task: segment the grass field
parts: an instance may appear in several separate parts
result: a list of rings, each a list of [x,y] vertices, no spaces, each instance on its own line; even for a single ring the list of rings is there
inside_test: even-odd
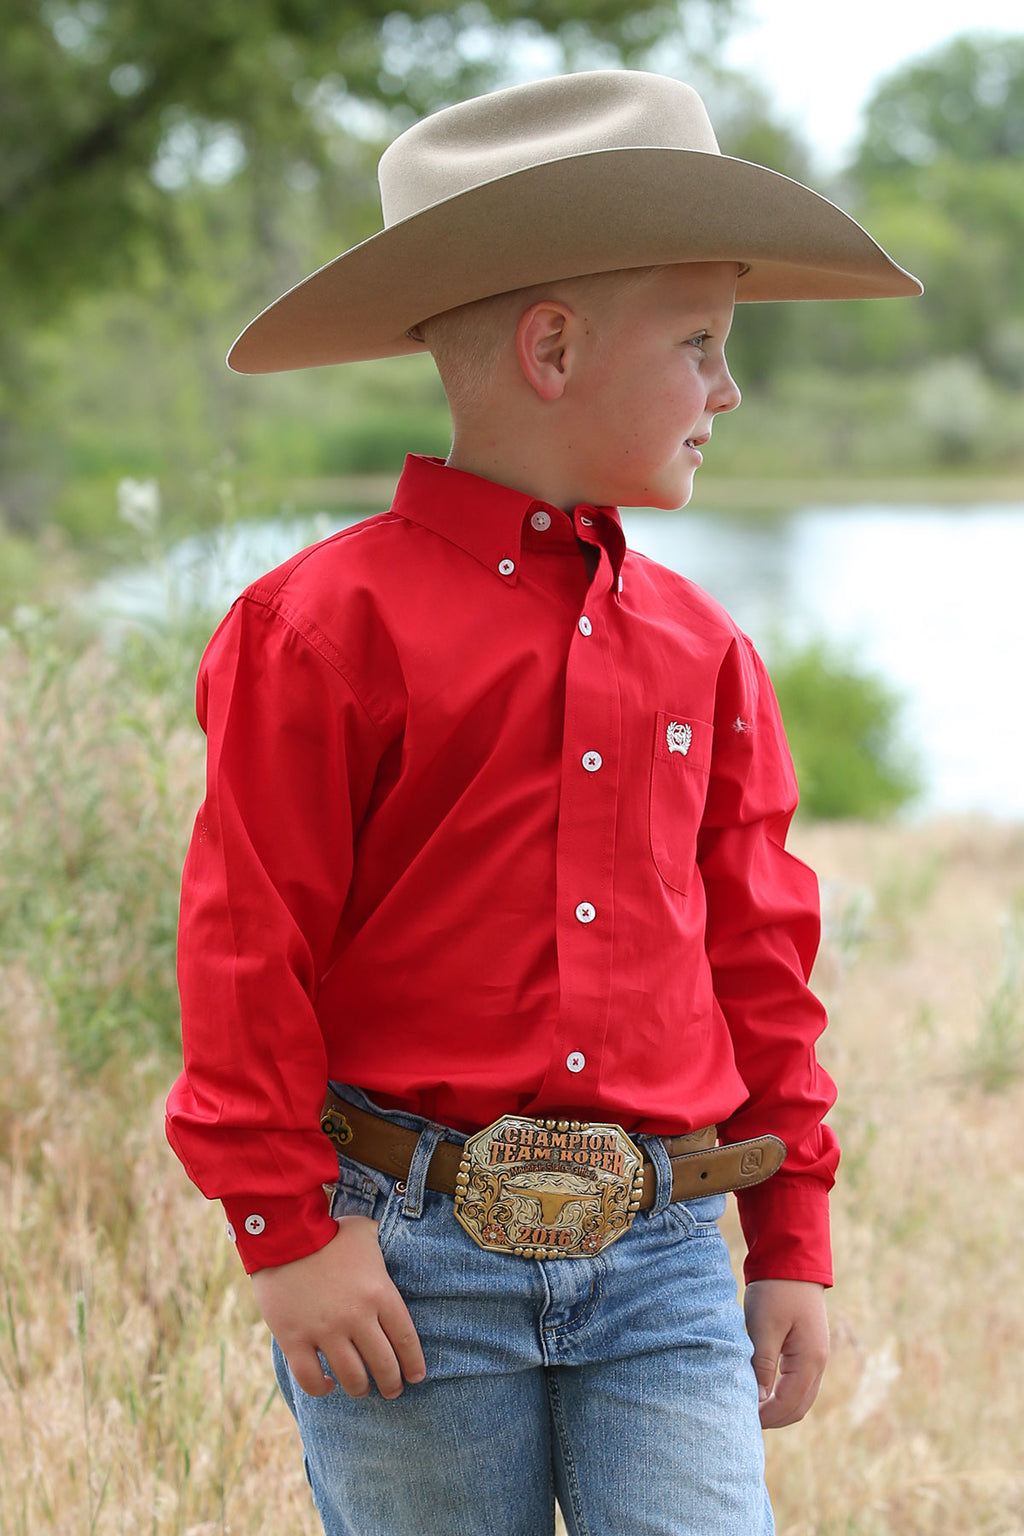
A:
[[[169,984],[175,874],[201,779],[200,745],[182,710],[138,692],[124,671],[87,645],[71,657],[8,639],[0,653],[0,845],[0,987],[2,1272],[0,1314],[0,1536],[211,1536],[215,1533],[316,1533],[290,1419],[272,1392],[266,1335],[218,1213],[192,1189],[162,1139],[162,1099],[175,1068]],[[794,844],[821,874],[827,927],[816,978],[833,1016],[822,1057],[841,1085],[834,1120],[845,1148],[834,1213],[839,1283],[830,1298],[835,1353],[818,1406],[805,1424],[769,1436],[769,1474],[782,1536],[1007,1536],[1024,1532],[1024,1327],[1019,1262],[1024,1229],[1024,828],[949,823],[920,827],[802,826]]]

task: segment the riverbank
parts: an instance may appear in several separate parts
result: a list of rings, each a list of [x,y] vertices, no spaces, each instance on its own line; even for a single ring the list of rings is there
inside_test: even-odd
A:
[[[783,512],[805,507],[884,506],[905,508],[925,506],[957,509],[980,505],[1024,505],[1024,475],[1000,476],[946,474],[907,476],[794,478],[722,476],[711,474],[700,479],[692,506],[740,513],[761,506]]]
[[[896,507],[939,506],[953,509],[975,505],[1024,505],[1024,475],[941,474],[874,477],[870,476],[798,477],[724,475],[707,468],[701,470],[689,510],[720,509],[754,518],[765,513],[790,512],[798,508],[883,505]],[[389,506],[398,475],[379,475],[294,478],[272,492],[264,485],[247,493],[279,506],[293,506],[300,511],[346,508],[373,509]]]
[[[118,519],[118,479],[107,476],[63,487],[50,520],[41,522],[30,533],[0,526],[0,625],[18,604],[57,604],[116,568],[140,560],[139,532]],[[689,512],[711,511],[754,526],[807,508],[946,507],[951,513],[978,507],[1024,507],[1024,475],[922,475],[867,478],[796,476],[789,478],[719,475],[710,466],[702,471]],[[277,480],[253,475],[223,475],[215,483],[206,475],[199,486],[188,478],[156,485],[164,501],[161,525],[142,553],[147,554],[198,531],[290,516],[301,519],[323,510],[326,516],[367,515],[390,505],[399,473],[383,475],[310,476]]]
[[[947,508],[951,514],[973,507],[1024,507],[1024,475],[941,474],[873,477],[760,477],[718,474],[711,465],[702,471],[689,512],[720,512],[752,526],[808,508]],[[0,528],[0,623],[18,603],[62,600],[68,592],[98,580],[109,570],[140,558],[139,532],[118,519],[118,479],[110,476],[67,485],[57,498],[52,517],[29,533]],[[289,516],[370,514],[390,506],[398,471],[383,474],[276,478],[236,473],[191,480],[153,481],[164,503],[161,524],[145,551],[196,532],[253,520],[269,520]]]

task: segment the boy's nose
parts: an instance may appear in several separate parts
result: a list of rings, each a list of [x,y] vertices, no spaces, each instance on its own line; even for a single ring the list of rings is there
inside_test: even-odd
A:
[[[731,375],[727,366],[723,363],[721,375],[709,396],[709,409],[716,413],[726,412],[736,409],[741,402],[742,397],[741,392]]]

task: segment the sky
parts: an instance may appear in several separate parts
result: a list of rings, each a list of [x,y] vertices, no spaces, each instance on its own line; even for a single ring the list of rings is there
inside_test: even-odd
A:
[[[881,77],[967,29],[1024,34],[1024,11],[1020,0],[873,0],[834,5],[825,0],[746,0],[747,21],[739,27],[725,49],[725,62],[765,82],[783,120],[790,122],[811,145],[817,164],[834,170],[843,162],[858,134],[861,110]]]

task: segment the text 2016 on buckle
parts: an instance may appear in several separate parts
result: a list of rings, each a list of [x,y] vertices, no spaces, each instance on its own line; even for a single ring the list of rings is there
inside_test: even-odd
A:
[[[468,1139],[456,1179],[455,1216],[476,1244],[489,1251],[533,1258],[588,1257],[601,1251],[629,1228],[640,1203],[643,1181],[642,1155],[620,1126],[508,1115]]]

